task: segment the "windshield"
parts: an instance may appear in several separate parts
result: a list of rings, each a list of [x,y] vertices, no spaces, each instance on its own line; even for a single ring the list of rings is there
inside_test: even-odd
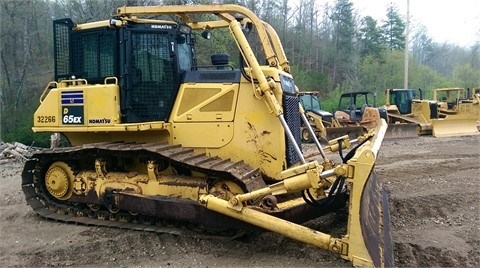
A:
[[[401,114],[407,114],[411,112],[411,103],[413,98],[414,100],[416,93],[415,95],[415,91],[411,90],[401,90],[399,91],[393,91],[391,95],[390,96],[390,103],[396,105],[399,110]]]
[[[317,96],[313,95],[301,95],[300,97],[300,101],[305,111],[306,110],[321,110],[320,104]]]
[[[186,41],[187,39],[185,34],[177,36],[177,47],[178,59],[179,69],[185,71],[191,70],[193,63],[193,57],[192,48]]]

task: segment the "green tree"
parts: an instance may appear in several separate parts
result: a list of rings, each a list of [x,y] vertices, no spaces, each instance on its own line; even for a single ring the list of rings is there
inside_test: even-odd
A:
[[[377,25],[377,21],[371,17],[369,16],[363,18],[361,22],[360,33],[360,54],[362,57],[371,56],[377,60],[381,60],[382,52],[384,48],[382,41],[382,34],[380,30]]]
[[[396,50],[401,50],[405,48],[405,22],[401,18],[399,14],[398,9],[393,3],[387,9],[387,18],[384,22],[382,26],[382,32],[384,40],[385,46],[391,50],[391,51]]]
[[[415,61],[412,60],[410,66],[409,78],[409,82],[410,88],[421,88],[424,92],[424,97],[429,98],[433,97],[431,90],[435,88],[444,87],[445,85],[446,78],[441,76],[439,73],[428,66],[423,64],[419,64]]]
[[[355,26],[353,18],[353,4],[348,0],[336,0],[330,19],[332,20],[333,27],[333,43],[335,51],[332,68],[332,79],[336,85],[346,78],[351,71],[353,66],[352,61],[352,56],[354,52],[354,46]]]
[[[385,76],[385,64],[377,60],[377,58],[373,55],[368,55],[363,58],[359,63],[359,70],[361,79],[360,82],[363,87],[368,90],[378,92],[378,90],[382,91],[386,88],[385,80],[381,78]]]
[[[33,134],[31,130],[33,107],[38,103],[38,99],[47,82],[52,76],[52,48],[50,40],[52,35],[50,14],[48,2],[40,1],[15,1],[9,0],[0,2],[1,33],[0,38],[0,60],[1,64],[0,79],[0,113],[2,126],[1,131],[1,138],[7,141],[17,140],[26,144],[32,144]]]
[[[480,69],[478,68],[473,68],[471,64],[470,63],[466,63],[464,64],[455,66],[454,70],[453,71],[453,83],[451,86],[467,88],[474,87],[480,85]]]

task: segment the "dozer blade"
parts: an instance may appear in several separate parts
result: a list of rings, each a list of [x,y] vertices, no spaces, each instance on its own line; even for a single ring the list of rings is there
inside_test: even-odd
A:
[[[337,180],[341,178],[345,180],[349,192],[347,233],[341,238],[335,238],[328,234],[317,231],[293,222],[286,219],[265,213],[260,209],[246,205],[243,201],[275,193],[283,194],[298,189],[309,189],[312,177],[314,184],[319,176],[314,172],[315,162],[309,163],[293,168],[295,172],[288,171],[289,176],[282,181],[261,189],[234,197],[227,201],[210,194],[200,196],[199,202],[208,209],[251,224],[283,235],[287,237],[325,249],[340,255],[344,259],[351,261],[354,266],[371,267],[394,267],[393,248],[393,243],[390,231],[390,218],[387,192],[373,170],[376,158],[387,128],[386,122],[382,119],[380,123],[375,130],[375,134],[372,139],[364,141],[356,150],[349,152],[345,158],[344,168],[338,168]],[[337,173],[333,169],[321,172],[320,177],[330,177]],[[299,172],[302,168],[312,167],[305,173]],[[288,202],[277,206],[283,208]]]
[[[377,155],[382,141],[385,136],[386,127],[377,127],[375,137],[371,144],[365,146],[357,151],[353,158],[348,161],[349,164],[354,166],[354,173],[351,181],[351,185],[349,205],[349,217],[347,231],[347,235],[342,239],[349,244],[348,255],[343,258],[351,260],[354,266],[368,266],[383,267],[390,267],[394,266],[393,245],[390,228],[390,219],[388,197],[388,192],[376,175],[373,169],[375,161]],[[387,125],[382,119],[381,124]]]
[[[433,128],[433,136],[438,137],[466,136],[471,135],[479,135],[480,133],[477,127],[476,120],[468,119],[436,119],[432,120]]]
[[[399,123],[397,124],[389,124],[388,127],[387,131],[385,135],[385,139],[402,138],[409,138],[418,137],[418,125],[413,123]]]
[[[360,211],[360,226],[364,244],[375,267],[394,267],[393,244],[390,227],[390,218],[388,196],[388,191],[379,180],[375,172],[372,172],[366,184],[361,198]],[[356,260],[355,258],[351,261],[355,265],[363,266],[360,259]],[[358,246],[357,250],[361,250],[361,246]],[[353,228],[357,228],[359,226],[350,226]]]

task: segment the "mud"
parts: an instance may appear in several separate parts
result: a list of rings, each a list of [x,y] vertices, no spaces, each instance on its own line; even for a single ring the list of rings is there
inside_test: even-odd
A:
[[[0,164],[0,267],[63,267],[67,266],[78,267],[238,267],[349,267],[350,263],[332,254],[269,232],[253,233],[236,240],[207,238],[193,235],[179,236],[168,234],[158,234],[90,226],[80,226],[50,221],[37,217],[26,203],[20,187],[22,163]],[[390,191],[391,224],[393,233],[396,266],[401,267],[424,266],[459,267],[476,267],[480,261],[480,136],[436,139],[432,137],[384,141],[375,169]],[[306,223],[310,227],[338,236],[344,232],[346,219],[345,210]]]

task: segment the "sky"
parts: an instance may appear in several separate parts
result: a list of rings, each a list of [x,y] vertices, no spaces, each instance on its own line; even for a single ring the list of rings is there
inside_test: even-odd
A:
[[[447,42],[453,44],[465,47],[469,47],[480,41],[480,0],[409,0],[410,8],[410,26],[413,31],[419,29],[420,25],[424,25],[427,29],[428,36],[432,38],[434,42],[441,43]],[[394,3],[398,8],[400,14],[406,21],[407,9],[407,0],[350,0],[353,4],[353,8],[363,17],[368,15],[379,21],[386,19],[386,10],[390,3]],[[328,1],[332,6],[336,0],[316,0],[319,3]]]

